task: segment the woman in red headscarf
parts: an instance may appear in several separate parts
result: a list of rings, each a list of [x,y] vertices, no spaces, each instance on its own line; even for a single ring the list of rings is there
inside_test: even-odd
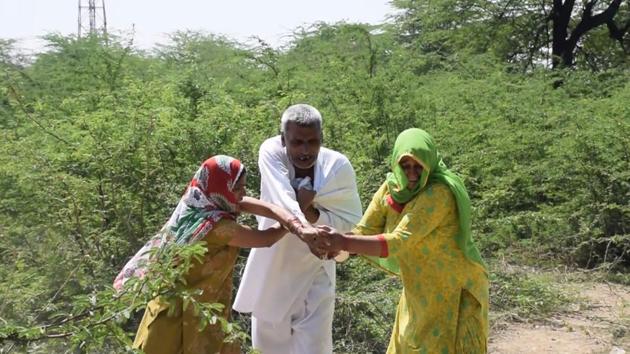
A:
[[[170,219],[158,234],[151,239],[126,265],[114,281],[114,288],[121,290],[125,282],[132,277],[144,277],[155,252],[150,250],[162,249],[167,245],[179,244],[184,245],[204,240],[208,249],[201,261],[196,261],[184,277],[188,288],[201,290],[201,294],[196,296],[197,301],[207,303],[219,303],[224,305],[223,316],[228,319],[231,306],[232,276],[235,261],[240,247],[270,247],[288,231],[301,236],[313,236],[318,232],[310,226],[303,226],[300,221],[286,210],[253,198],[245,196],[246,170],[239,160],[219,154],[204,161],[190,183]],[[194,312],[193,306],[184,306],[182,301],[178,300],[175,308],[169,310],[169,304],[158,296],[148,303],[142,321],[139,326],[133,346],[149,354],[158,353],[222,353],[241,352],[238,344],[224,343],[224,334],[219,323],[207,326],[201,332],[198,317]],[[256,230],[237,223],[236,216],[242,211],[276,219],[280,224],[267,230]]]

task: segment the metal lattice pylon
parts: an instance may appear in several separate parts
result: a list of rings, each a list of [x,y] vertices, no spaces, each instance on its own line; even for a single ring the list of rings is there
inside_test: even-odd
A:
[[[85,34],[96,34],[106,36],[107,32],[107,24],[105,8],[105,0],[98,1],[101,6],[97,5],[97,0],[78,0],[78,38]]]

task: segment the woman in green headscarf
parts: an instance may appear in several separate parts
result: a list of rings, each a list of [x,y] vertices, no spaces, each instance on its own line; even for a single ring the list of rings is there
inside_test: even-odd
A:
[[[421,129],[413,128],[404,131],[397,137],[391,160],[392,171],[374,196],[362,219],[351,234],[343,235],[328,227],[321,231],[329,237],[321,238],[321,247],[333,252],[343,251],[365,255],[380,267],[401,277],[403,288],[387,353],[486,353],[488,333],[488,280],[486,267],[471,239],[470,200],[462,180],[448,169],[442,161],[431,136]]]

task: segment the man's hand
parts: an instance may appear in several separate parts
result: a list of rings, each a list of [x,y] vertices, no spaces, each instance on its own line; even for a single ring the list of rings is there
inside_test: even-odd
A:
[[[298,230],[297,235],[306,243],[314,243],[317,238],[319,234],[319,230],[316,228],[310,225],[302,225]]]
[[[311,205],[309,208],[304,211],[303,210],[304,216],[308,222],[312,223],[316,223],[319,219],[320,215],[320,211],[316,208]]]
[[[315,247],[319,249],[325,250],[328,254],[333,256],[333,257],[343,250],[344,242],[344,236],[339,232],[335,229],[329,226],[324,225],[316,227],[319,233],[316,239],[316,243]]]
[[[315,223],[319,218],[319,211],[312,204],[314,198],[317,193],[313,190],[303,188],[296,191],[296,197],[301,210],[307,220],[311,223]]]
[[[296,198],[298,203],[300,207],[303,212],[311,206],[314,198],[316,194],[316,191],[303,188],[296,190]]]
[[[321,245],[327,245],[326,240],[321,240],[319,236],[320,234],[320,230],[312,226],[308,225],[300,228],[297,235],[307,244],[312,254],[321,259],[328,259],[327,254],[328,252]]]

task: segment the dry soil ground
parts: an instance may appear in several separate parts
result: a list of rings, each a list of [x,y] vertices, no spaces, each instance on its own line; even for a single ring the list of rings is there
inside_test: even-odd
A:
[[[490,338],[490,353],[512,354],[531,353],[596,353],[617,354],[630,353],[630,287],[617,284],[584,280],[577,282],[569,282],[562,284],[563,289],[575,296],[576,302],[570,305],[567,311],[555,314],[543,320],[531,321],[514,320],[504,321],[495,321]]]

